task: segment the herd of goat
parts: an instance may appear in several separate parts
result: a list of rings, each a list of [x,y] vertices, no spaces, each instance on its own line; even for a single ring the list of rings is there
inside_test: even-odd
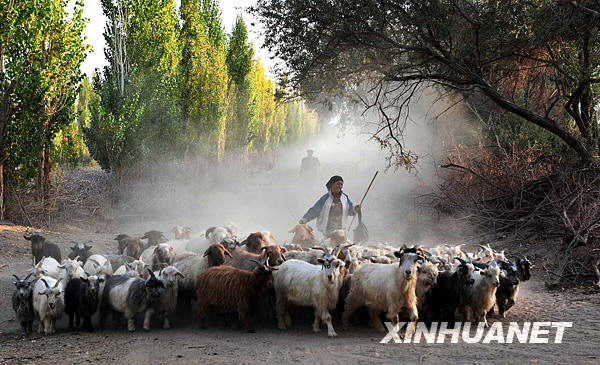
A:
[[[272,319],[275,312],[278,329],[291,327],[290,304],[314,309],[313,332],[319,332],[323,321],[329,337],[336,337],[331,315],[341,315],[342,328],[346,329],[352,319],[367,313],[373,327],[383,333],[382,314],[395,325],[402,319],[409,322],[470,320],[487,323],[486,317],[497,305],[500,318],[516,301],[520,282],[530,279],[530,262],[524,257],[508,260],[502,252],[496,252],[488,245],[473,253],[464,252],[461,246],[442,245],[432,248],[403,246],[399,249],[385,244],[351,244],[343,231],[336,231],[323,241],[316,240],[310,225],[298,224],[289,232],[294,234],[291,244],[279,245],[269,231],[251,233],[240,243],[231,227],[212,227],[192,237],[190,228],[178,226],[173,229],[174,239],[169,240],[159,231],[149,231],[139,238],[120,233],[116,238],[118,248],[115,254],[94,254],[90,244],[74,243],[67,258],[62,260],[60,248],[37,233],[23,236],[31,242],[33,261],[31,272],[22,280],[17,275],[12,303],[24,336],[31,333],[34,319],[39,321],[39,333],[54,334],[56,320],[68,314],[70,330],[81,325],[82,330],[93,331],[92,316],[99,311],[98,327],[103,328],[109,313],[117,321],[124,316],[129,331],[134,331],[136,315],[143,313],[143,329],[149,330],[154,316],[160,320],[164,329],[169,329],[171,316],[195,308],[195,315],[203,328],[216,312],[235,314],[248,331],[254,332],[251,315],[267,316]]]

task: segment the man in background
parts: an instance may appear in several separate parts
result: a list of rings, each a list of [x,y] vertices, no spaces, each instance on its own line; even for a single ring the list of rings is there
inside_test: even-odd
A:
[[[300,177],[306,189],[312,190],[318,177],[318,171],[320,167],[320,163],[318,159],[313,156],[314,151],[310,148],[307,152],[307,156],[302,159],[300,170]]]

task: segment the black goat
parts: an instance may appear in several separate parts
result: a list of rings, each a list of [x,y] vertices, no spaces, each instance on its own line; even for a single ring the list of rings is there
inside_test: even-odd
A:
[[[69,329],[73,330],[74,326],[73,320],[75,316],[75,326],[79,327],[81,318],[83,317],[83,322],[82,329],[93,333],[93,327],[91,322],[91,318],[98,308],[100,284],[105,280],[94,275],[88,275],[88,277],[73,278],[68,283],[65,290],[65,312],[69,317]]]
[[[28,236],[24,235],[25,239],[31,242],[32,253],[34,261],[34,265],[38,263],[43,257],[52,257],[60,263],[62,261],[61,254],[59,247],[55,244],[47,241],[45,237],[41,235],[37,234],[33,234]]]
[[[68,258],[69,258],[73,260],[78,257],[79,257],[79,261],[85,263],[87,260],[92,254],[90,251],[92,247],[92,246],[83,243],[79,243],[73,242],[75,244],[69,248],[73,251],[69,253]]]
[[[32,331],[32,326],[34,318],[34,315],[32,299],[32,281],[27,279],[33,274],[28,274],[24,279],[20,279],[17,275],[13,275],[16,280],[14,283],[16,289],[12,297],[12,305],[16,315],[17,319],[20,323],[23,337],[29,335]]]
[[[458,257],[456,258],[460,263],[455,272],[441,271],[437,278],[437,286],[431,289],[426,296],[425,305],[433,320],[436,321],[448,321],[450,326],[454,326],[456,309],[460,307],[465,299],[467,287],[475,282],[473,275],[475,267]]]

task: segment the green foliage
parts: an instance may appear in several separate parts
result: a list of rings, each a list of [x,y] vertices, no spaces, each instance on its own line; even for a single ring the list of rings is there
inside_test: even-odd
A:
[[[89,47],[83,43],[83,33],[86,21],[83,17],[83,2],[76,1],[71,13],[67,12],[66,7],[69,1],[63,0],[17,1],[4,0],[0,2],[0,15],[3,20],[0,30],[0,88],[3,95],[9,91],[9,85],[14,82],[14,88],[7,98],[10,111],[8,120],[0,121],[0,158],[5,166],[5,174],[16,183],[29,181],[41,169],[39,155],[42,150],[51,148],[56,134],[72,122],[72,111],[81,77],[80,66],[87,54]]]
[[[252,46],[248,41],[248,32],[240,16],[230,37],[226,37],[221,22],[217,0],[183,0],[179,9],[180,23],[177,18],[173,0],[118,0],[102,0],[103,9],[108,19],[105,34],[108,46],[104,53],[111,62],[100,75],[96,75],[93,91],[85,84],[80,96],[79,117],[90,152],[103,168],[121,171],[130,168],[145,167],[148,161],[160,159],[179,159],[188,160],[195,157],[207,157],[219,160],[228,152],[238,153],[244,151],[274,149],[287,139],[287,104],[275,99],[275,83],[268,78],[260,61],[254,59]],[[313,120],[303,108],[296,121],[302,125],[303,120]]]
[[[236,83],[239,86],[245,85],[247,76],[249,74],[253,64],[254,52],[252,47],[248,40],[248,31],[241,15],[237,15],[236,22],[229,39],[227,53],[227,65],[230,79]]]

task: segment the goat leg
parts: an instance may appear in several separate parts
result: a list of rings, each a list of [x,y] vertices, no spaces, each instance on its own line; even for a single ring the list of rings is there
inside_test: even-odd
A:
[[[320,311],[316,308],[315,307],[314,314],[314,321],[312,326],[313,330],[313,332],[318,333],[321,331],[320,326]]]

